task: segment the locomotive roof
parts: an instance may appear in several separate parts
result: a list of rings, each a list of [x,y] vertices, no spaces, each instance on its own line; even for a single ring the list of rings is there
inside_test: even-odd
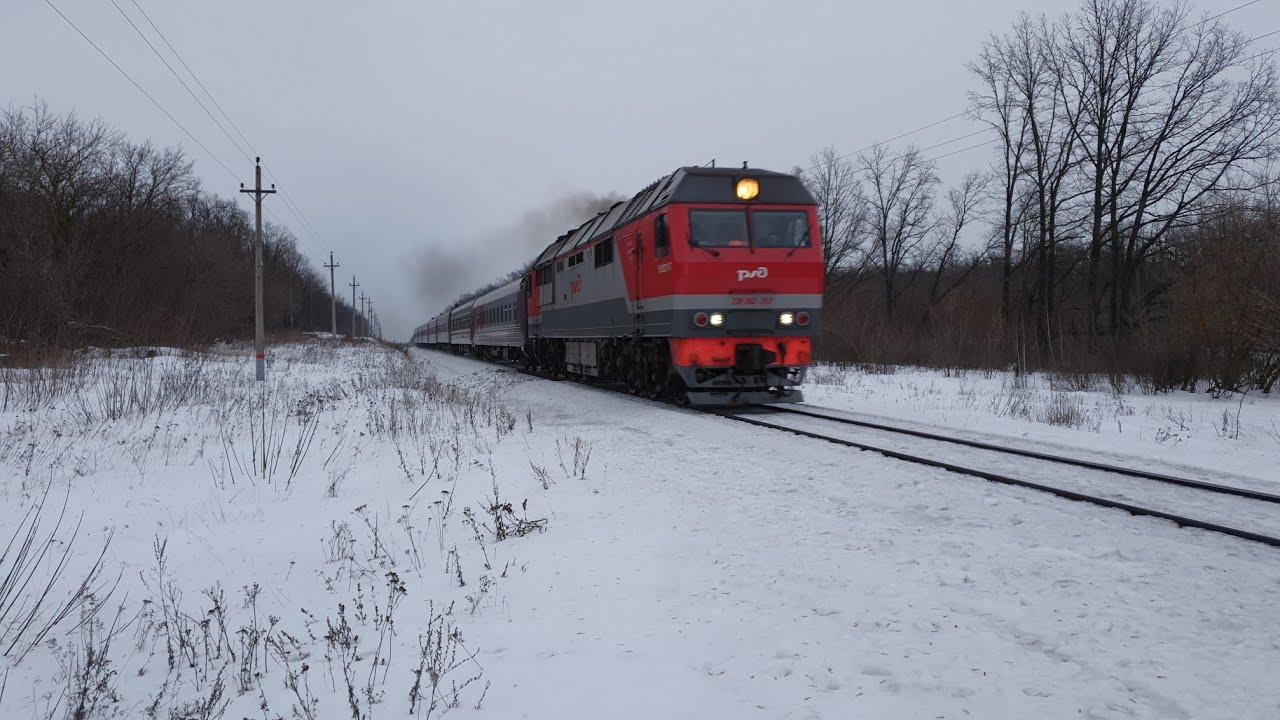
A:
[[[541,265],[567,250],[590,242],[645,213],[674,202],[739,203],[735,187],[738,179],[749,177],[759,180],[759,194],[752,203],[815,205],[816,201],[797,177],[789,174],[754,168],[683,167],[647,186],[629,200],[617,203],[551,243],[538,258],[534,265]]]

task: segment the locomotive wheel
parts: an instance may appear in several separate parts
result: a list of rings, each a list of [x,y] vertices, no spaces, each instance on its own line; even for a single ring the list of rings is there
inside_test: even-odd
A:
[[[626,375],[626,385],[630,394],[638,396],[642,394],[644,384],[642,371],[637,367],[632,366],[628,371]]]
[[[690,404],[688,389],[683,380],[678,377],[672,377],[670,384],[671,394],[676,404],[682,407],[688,407]]]
[[[660,372],[657,368],[648,372],[648,381],[646,384],[646,396],[651,399],[655,399],[660,398],[666,388],[666,384],[663,380]]]

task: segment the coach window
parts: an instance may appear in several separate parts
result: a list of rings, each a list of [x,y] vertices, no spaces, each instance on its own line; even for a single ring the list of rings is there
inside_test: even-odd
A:
[[[658,216],[655,221],[655,235],[654,239],[655,257],[658,258],[664,257],[670,254],[669,243],[669,237],[665,214]]]
[[[613,238],[609,238],[595,246],[595,267],[598,268],[613,262],[613,251],[614,245]]]

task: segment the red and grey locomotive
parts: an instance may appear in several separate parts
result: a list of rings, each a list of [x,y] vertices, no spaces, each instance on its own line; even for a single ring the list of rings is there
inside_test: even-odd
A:
[[[441,347],[521,362],[534,370],[624,383],[633,393],[656,397],[667,393],[695,405],[751,404],[801,401],[800,390],[820,323],[824,267],[814,199],[796,176],[764,170],[684,167],[558,238],[536,259],[530,272],[509,284],[449,309],[415,330],[413,342],[422,347]]]

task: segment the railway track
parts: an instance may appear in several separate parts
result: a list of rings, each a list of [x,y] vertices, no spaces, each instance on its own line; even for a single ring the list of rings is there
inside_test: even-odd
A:
[[[767,406],[744,409],[707,410],[709,414],[738,422],[783,431],[1004,484],[1040,490],[1064,498],[1172,521],[1180,526],[1195,528],[1280,547],[1280,495],[1251,489],[992,444],[854,419],[801,407]]]
[[[999,483],[1043,491],[1060,497],[1174,522],[1178,525],[1231,536],[1280,548],[1280,494],[1015,448],[828,414],[806,406],[771,405],[742,408],[707,408],[694,411],[748,424],[787,432]],[[562,380],[507,364],[518,373],[549,380]],[[605,384],[590,383],[585,386],[608,392],[626,392]],[[1074,477],[1063,476],[1063,468],[1077,468]],[[932,452],[919,447],[919,439],[933,445]],[[833,427],[855,428],[854,433],[833,431]],[[939,447],[959,448],[960,452],[938,451]],[[776,421],[791,415],[793,423]]]

